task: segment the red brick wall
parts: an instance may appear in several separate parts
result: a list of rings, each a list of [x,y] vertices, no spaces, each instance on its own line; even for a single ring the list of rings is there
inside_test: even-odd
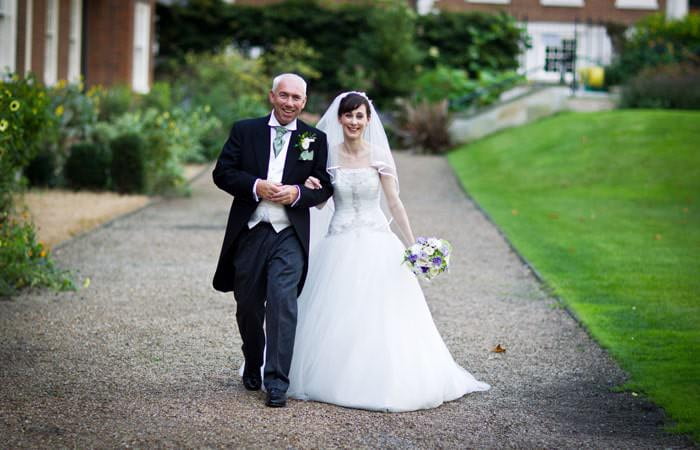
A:
[[[45,36],[46,14],[46,0],[33,0],[32,38],[31,71],[34,72],[38,79],[43,81],[45,50]]]
[[[452,11],[484,11],[493,12],[504,11],[523,21],[549,21],[572,22],[576,21],[600,23],[605,22],[614,22],[630,24],[655,11],[644,10],[619,9],[614,6],[615,0],[585,0],[585,7],[560,7],[542,6],[539,0],[513,0],[507,5],[468,3],[464,0],[436,0],[435,5],[438,9]],[[659,5],[658,11],[665,11],[666,0],[657,0]]]
[[[85,81],[88,86],[101,85],[125,84],[130,85],[131,81],[133,49],[134,0],[85,0],[84,4],[87,24],[83,38],[85,39],[85,53],[84,57],[86,62]]]

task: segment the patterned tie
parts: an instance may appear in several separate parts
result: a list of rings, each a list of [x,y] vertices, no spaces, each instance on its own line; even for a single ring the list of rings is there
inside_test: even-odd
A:
[[[276,135],[273,142],[273,149],[276,158],[282,150],[284,142],[284,137],[287,131],[287,128],[283,126],[274,126],[275,132],[276,130]]]

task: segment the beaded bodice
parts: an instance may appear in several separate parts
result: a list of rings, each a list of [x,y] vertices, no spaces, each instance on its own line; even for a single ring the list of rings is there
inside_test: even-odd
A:
[[[335,205],[335,211],[328,230],[330,235],[361,229],[371,229],[379,231],[389,231],[389,225],[380,205],[381,190],[380,175],[374,167],[353,169],[337,169],[333,184],[334,188],[333,198]]]

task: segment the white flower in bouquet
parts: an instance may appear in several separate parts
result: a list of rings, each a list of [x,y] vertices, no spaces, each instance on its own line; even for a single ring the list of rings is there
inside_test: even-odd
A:
[[[450,243],[444,239],[419,237],[416,243],[407,248],[404,255],[404,262],[408,264],[413,272],[417,275],[429,280],[448,269],[450,256],[452,248]]]

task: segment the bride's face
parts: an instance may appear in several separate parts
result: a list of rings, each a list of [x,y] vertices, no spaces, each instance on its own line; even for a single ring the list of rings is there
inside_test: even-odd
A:
[[[344,136],[346,140],[355,140],[360,139],[369,121],[367,113],[366,107],[363,103],[359,107],[352,111],[346,112],[341,115],[339,120],[343,130]]]

